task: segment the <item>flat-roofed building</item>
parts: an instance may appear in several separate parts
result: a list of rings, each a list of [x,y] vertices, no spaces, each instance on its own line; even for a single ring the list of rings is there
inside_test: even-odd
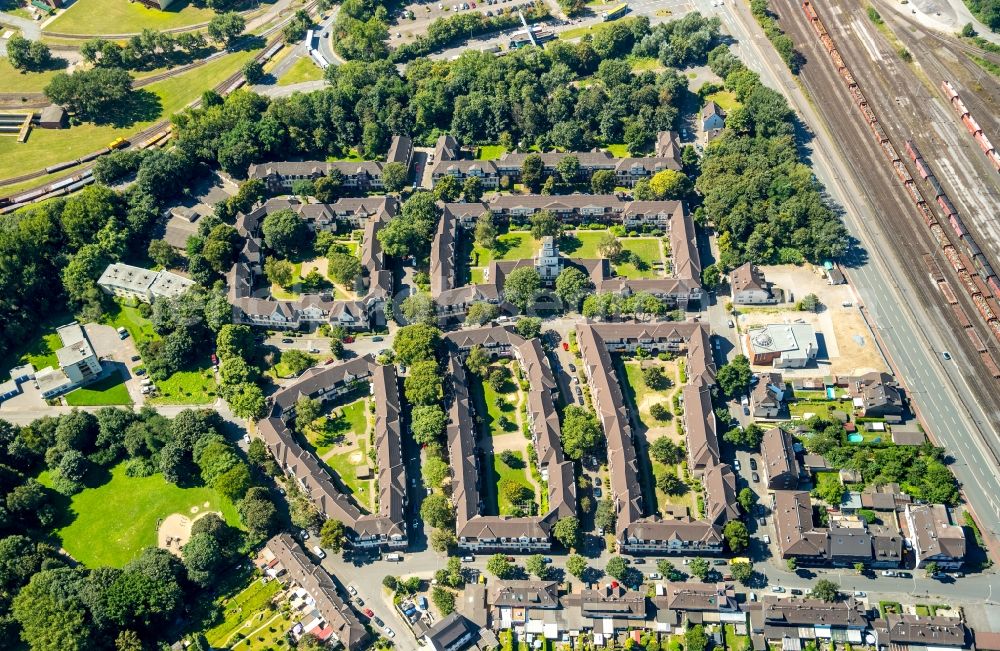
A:
[[[750,328],[745,336],[746,349],[753,365],[771,365],[775,368],[802,368],[815,361],[818,351],[818,343],[813,325],[808,324],[771,324]]]
[[[121,263],[113,263],[107,267],[96,283],[107,293],[119,297],[135,299],[148,303],[160,298],[172,298],[180,295],[194,285],[194,281],[166,270],[154,271]]]

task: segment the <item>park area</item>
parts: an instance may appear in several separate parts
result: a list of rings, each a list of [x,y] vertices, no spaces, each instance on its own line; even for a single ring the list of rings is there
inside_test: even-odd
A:
[[[44,29],[46,33],[101,36],[121,35],[139,33],[144,29],[163,30],[180,28],[207,23],[216,14],[211,10],[194,6],[189,0],[176,0],[165,10],[149,8],[138,2],[123,2],[116,0],[75,0]]]
[[[234,506],[210,488],[204,486],[183,488],[167,482],[160,473],[145,477],[127,477],[124,463],[111,469],[109,480],[98,486],[87,488],[71,497],[68,509],[70,514],[69,521],[56,531],[62,546],[74,559],[90,567],[106,566],[123,567],[144,548],[158,545],[158,528],[163,520],[174,514],[191,519],[203,512],[220,512],[229,525],[238,526],[239,522]],[[48,479],[44,474],[39,479],[44,485]]]
[[[668,439],[678,448],[683,448],[685,440],[679,425],[681,418],[674,414],[675,401],[682,385],[681,380],[680,360],[665,361],[657,359],[645,360],[622,360],[616,371],[620,379],[624,375],[623,387],[628,408],[638,416],[639,426],[636,431],[637,454],[641,481],[646,495],[656,495],[655,504],[649,504],[650,511],[657,511],[664,516],[669,515],[668,508],[672,511],[683,509],[692,517],[698,518],[697,493],[683,483],[683,454],[676,462],[662,463],[651,450],[659,439]],[[661,477],[671,474],[681,479],[675,490],[668,492],[664,490],[665,482]],[[661,411],[659,420],[652,415]]]
[[[372,512],[376,509],[375,499],[377,488],[369,455],[372,421],[369,415],[369,399],[352,393],[337,406],[304,427],[303,435],[315,453],[335,475],[339,483],[363,510]]]

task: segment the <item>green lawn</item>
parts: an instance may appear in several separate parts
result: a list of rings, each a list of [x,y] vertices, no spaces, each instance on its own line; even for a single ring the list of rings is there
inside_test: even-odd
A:
[[[662,256],[660,242],[655,238],[622,238],[621,241],[624,249],[637,255],[639,259],[637,265],[634,261],[623,262],[616,265],[616,272],[620,275],[631,279],[646,278],[656,278],[664,275],[660,271],[663,267],[655,267],[654,263],[662,263]]]
[[[323,79],[323,70],[318,67],[313,61],[311,57],[301,57],[279,78],[277,82],[279,86],[291,85],[308,81],[315,81]]]
[[[0,59],[0,93],[22,93],[41,92],[58,70],[50,70],[42,72],[23,72],[14,68],[6,57]]]
[[[724,111],[728,112],[740,106],[739,102],[736,98],[735,94],[730,91],[723,90],[709,95],[705,99],[708,101],[715,101]]]
[[[374,493],[372,489],[373,479],[358,479],[356,471],[358,466],[367,465],[371,468],[372,464],[367,455],[368,444],[367,437],[362,437],[359,441],[359,448],[352,447],[351,451],[332,455],[325,459],[324,463],[335,473],[340,482],[347,490],[355,501],[364,511],[374,512]],[[359,449],[363,457],[360,462],[352,461],[351,455],[355,454]]]
[[[132,405],[133,402],[129,395],[125,382],[120,373],[116,372],[106,378],[68,393],[65,397],[67,403],[72,406],[124,405]]]
[[[821,471],[814,473],[815,479],[815,486],[817,490],[821,490],[826,486],[831,484],[836,485],[841,485],[839,474],[837,471]]]
[[[179,111],[192,101],[200,97],[203,91],[213,87],[235,72],[252,56],[255,52],[235,52],[227,55],[174,77],[150,85],[142,90],[154,93],[159,98],[160,110],[158,114],[128,126],[119,128],[111,125],[97,125],[89,123],[62,130],[34,129],[26,143],[17,143],[15,138],[0,138],[0,179],[12,177],[87,154],[105,146],[117,137],[126,137],[148,127],[156,121]],[[122,2],[122,6],[133,6],[129,3]]]
[[[476,402],[475,406],[478,414],[484,419],[484,423],[491,436],[495,436],[517,431],[516,417],[518,394],[513,379],[508,379],[501,393],[497,393],[489,383],[469,374],[473,396]],[[502,398],[501,403],[498,407],[497,400],[498,396]],[[506,423],[501,425],[501,417],[506,418]]]
[[[37,371],[49,366],[56,367],[58,363],[55,353],[62,345],[60,338],[55,332],[56,327],[70,323],[75,319],[72,314],[63,313],[53,316],[37,326],[36,334],[22,346],[14,350],[0,361],[0,378],[9,379],[8,371],[12,368],[27,363],[32,364]]]
[[[627,144],[608,144],[603,148],[614,157],[619,158],[625,158],[630,157],[630,153]]]
[[[523,468],[511,468],[496,454],[493,460],[494,469],[493,476],[493,485],[497,494],[498,512],[499,516],[511,515],[515,513],[515,507],[509,501],[501,488],[502,482],[511,481],[523,485],[534,493],[535,489],[529,481],[527,463],[523,454],[515,451],[514,454],[519,457],[524,464]],[[537,502],[537,493],[534,498]]]
[[[103,323],[116,328],[123,327],[127,330],[137,346],[142,343],[152,341],[158,338],[153,328],[151,321],[140,314],[138,307],[117,303],[115,312],[108,312],[104,314]]]
[[[665,67],[655,57],[640,57],[634,56],[628,58],[628,60],[634,73],[638,73],[650,70],[648,71],[659,72],[665,70]],[[618,156],[621,157],[627,157],[627,153],[625,156]]]
[[[148,8],[137,2],[125,2],[121,0],[76,0],[70,7],[45,28],[49,32],[79,35],[126,34],[137,33],[146,28],[161,30],[176,28],[207,22],[215,15],[213,11],[196,7],[186,0],[177,0],[165,11]]]
[[[210,362],[207,358],[201,365],[191,369],[179,371],[167,379],[154,382],[159,392],[147,401],[152,404],[168,404],[197,405],[213,403],[216,398],[217,386]]]
[[[582,26],[559,32],[557,37],[562,40],[569,40],[583,37],[588,34],[594,35],[607,29],[619,19],[615,20],[596,24],[588,26]]]
[[[648,407],[645,403],[651,404],[657,402],[668,402],[668,407],[672,397],[678,388],[676,384],[676,377],[672,377],[671,370],[667,369],[668,376],[672,379],[673,385],[665,390],[658,390],[648,387],[644,380],[640,363],[636,361],[623,362],[628,386],[631,392],[634,404],[640,406],[639,413],[640,421],[648,428],[664,426],[665,424],[654,419],[650,416]]]
[[[725,624],[724,631],[726,651],[747,651],[750,647],[750,640],[749,636],[737,635],[734,624]]]
[[[281,583],[273,580],[263,583],[260,578],[255,578],[249,586],[225,602],[222,622],[204,632],[208,645],[213,648],[223,648],[233,635],[242,629],[246,633],[257,628],[274,615],[268,606],[281,589]]]
[[[332,449],[334,445],[348,433],[352,432],[363,436],[367,431],[368,425],[366,399],[360,398],[340,407],[335,408],[330,415],[321,417],[310,427],[306,429],[306,438],[314,447],[318,456],[323,456]]]
[[[493,160],[498,159],[507,151],[506,147],[499,145],[483,145],[478,148],[476,152],[476,160]]]
[[[199,511],[219,510],[231,525],[238,526],[238,517],[232,504],[207,487],[181,488],[165,481],[161,474],[140,478],[126,477],[124,463],[112,468],[110,481],[99,487],[85,489],[71,498],[69,510],[75,516],[71,523],[55,532],[64,547],[72,557],[90,567],[105,566],[121,567],[137,555],[142,548],[156,545],[157,522],[171,513],[182,513],[189,516],[191,507],[198,507]]]

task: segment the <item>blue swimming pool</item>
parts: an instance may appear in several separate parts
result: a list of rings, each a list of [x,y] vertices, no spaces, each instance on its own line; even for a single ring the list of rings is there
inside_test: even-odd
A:
[[[826,392],[827,398],[832,400],[835,399],[835,389],[832,387],[828,386],[827,388],[826,386]]]
[[[852,433],[847,436],[848,442],[853,443],[858,443],[863,442],[864,438],[863,435],[856,433]]]

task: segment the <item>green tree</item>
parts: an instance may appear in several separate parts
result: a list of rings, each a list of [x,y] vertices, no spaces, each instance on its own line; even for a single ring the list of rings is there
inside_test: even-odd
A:
[[[606,533],[612,532],[616,524],[616,515],[614,503],[609,496],[605,496],[598,504],[595,514],[595,524]]]
[[[434,301],[428,294],[422,293],[413,293],[406,297],[401,303],[400,310],[409,323],[426,323],[432,325],[436,322],[436,310]]]
[[[408,169],[403,163],[397,162],[389,162],[383,168],[382,175],[383,185],[386,192],[400,192],[406,185],[408,174]]]
[[[488,561],[486,567],[487,571],[502,580],[510,577],[513,573],[515,568],[507,559],[504,554],[497,553],[491,556]]]
[[[339,170],[333,169],[328,175],[317,178],[314,182],[314,195],[316,199],[324,203],[331,203],[335,201],[340,194],[343,184],[343,175]]]
[[[578,579],[582,579],[582,578],[589,567],[585,558],[577,554],[571,554],[566,561],[566,568],[569,573]]]
[[[150,258],[157,264],[168,269],[174,266],[177,262],[179,257],[174,248],[164,240],[156,239],[151,241],[148,247],[147,252]]]
[[[745,487],[740,490],[737,498],[740,505],[746,514],[751,514],[755,503],[757,502],[757,496],[749,487]]]
[[[924,569],[927,576],[932,577],[937,574],[940,570],[940,566],[937,562],[931,561],[926,564]]]
[[[812,491],[813,495],[825,502],[832,507],[839,508],[843,499],[845,488],[839,481],[829,481],[818,486]]]
[[[30,41],[16,32],[7,41],[7,56],[12,66],[17,69],[23,71],[31,70],[36,71],[43,71],[48,67],[52,59],[49,47],[40,41]]]
[[[433,192],[435,199],[447,203],[457,201],[462,189],[456,177],[446,173],[435,182]]]
[[[730,572],[735,580],[739,581],[742,585],[748,585],[753,573],[752,564],[745,562],[735,562],[730,565]]]
[[[431,600],[438,609],[441,616],[446,616],[451,614],[455,609],[455,593],[435,585],[431,592]]]
[[[708,638],[702,625],[690,625],[686,628],[684,636],[684,651],[705,651],[708,647]]]
[[[440,343],[440,331],[436,327],[421,323],[417,323],[403,327],[399,329],[393,342],[393,350],[398,361],[404,364],[411,365],[415,362],[425,360],[434,360],[437,347]]]
[[[742,446],[753,449],[759,448],[763,438],[764,430],[760,426],[755,423],[751,423],[741,430],[739,427],[732,428],[723,434],[723,439],[735,445]]]
[[[673,419],[673,414],[667,402],[661,402],[659,403],[655,403],[650,406],[650,415],[655,419],[662,422],[667,422]]]
[[[439,405],[414,406],[412,419],[413,439],[419,444],[430,443],[437,440],[444,428],[447,417]]]
[[[720,271],[718,265],[713,263],[713,264],[708,265],[702,270],[701,281],[704,288],[710,291],[715,289],[719,284],[721,277]]]
[[[591,192],[596,195],[603,194],[612,194],[616,185],[616,176],[612,170],[596,170],[591,178]]]
[[[253,85],[260,83],[264,79],[265,75],[263,66],[259,61],[251,60],[246,62],[242,68],[242,72],[248,84]]]
[[[465,323],[468,325],[483,325],[499,316],[500,311],[498,306],[485,301],[477,301],[472,304],[467,311]]]
[[[515,332],[526,339],[531,339],[540,336],[542,321],[539,317],[520,317],[515,325]]]
[[[289,209],[285,209],[270,213],[264,219],[261,227],[265,244],[278,255],[289,257],[304,249],[309,240],[309,230],[307,225],[296,213]]]
[[[281,352],[281,363],[288,371],[293,376],[297,376],[317,363],[317,359],[311,355],[304,352],[298,349],[288,349]]]
[[[182,549],[184,565],[187,571],[188,578],[198,586],[204,588],[212,584],[216,578],[216,573],[219,569],[224,559],[222,550],[217,540],[207,532],[192,536]]]
[[[689,564],[689,569],[692,575],[704,582],[712,568],[706,559],[698,557],[691,560]]]
[[[620,556],[612,556],[608,561],[606,565],[605,572],[610,576],[620,581],[624,579],[628,570],[628,564],[626,560]]]
[[[481,345],[476,345],[470,351],[465,362],[466,368],[475,375],[481,378],[487,377],[491,360],[490,356]]]
[[[749,545],[749,533],[744,523],[738,520],[732,520],[725,524],[723,531],[723,536],[730,550],[734,553],[739,553],[745,550]]]
[[[547,210],[540,210],[532,215],[530,219],[531,227],[531,234],[534,239],[539,240],[547,236],[557,237],[561,232],[561,224],[556,216],[551,212]]]
[[[855,571],[860,575],[864,574],[866,569],[864,564],[860,562],[858,562],[853,565]]]
[[[437,488],[441,488],[451,476],[451,470],[449,465],[443,459],[436,457],[430,457],[424,462],[422,470],[425,483],[428,487]]]
[[[486,210],[477,219],[475,229],[475,242],[478,246],[491,250],[495,248],[497,244],[497,237],[498,233],[493,218],[492,211]]]
[[[209,35],[214,41],[228,46],[234,40],[241,35],[246,26],[243,18],[240,14],[233,12],[225,12],[214,16],[209,23],[207,30]]]
[[[421,506],[420,513],[423,520],[433,527],[438,528],[452,528],[455,516],[453,507],[447,498],[439,493],[435,493],[425,498]]]
[[[576,179],[580,171],[580,161],[575,155],[568,155],[561,158],[557,164],[556,170],[563,184],[572,184]]]
[[[658,366],[647,366],[642,371],[643,380],[647,387],[656,390],[663,390],[668,388],[672,383],[662,367]]]
[[[553,536],[567,549],[573,549],[579,547],[580,531],[580,527],[579,520],[574,516],[565,516],[557,521],[553,531]]]
[[[815,598],[827,602],[832,602],[837,601],[840,597],[840,593],[837,584],[827,579],[821,579],[814,585],[812,595]]]
[[[340,253],[336,253],[328,257],[328,269],[330,276],[335,282],[351,288],[362,272],[362,266],[360,260],[354,255]]]
[[[20,626],[22,639],[33,649],[40,651],[84,651],[91,648],[91,641],[96,633],[90,621],[86,607],[80,595],[85,575],[82,571],[65,568],[44,570],[32,576],[30,582],[17,593],[13,600],[11,612]]]
[[[482,180],[476,176],[470,176],[465,179],[462,186],[462,193],[465,202],[478,202],[482,199],[483,193]]]
[[[649,454],[658,462],[665,465],[674,465],[683,460],[684,454],[683,448],[667,437],[661,437],[653,441],[649,448]]]
[[[797,561],[795,557],[789,557],[786,562],[786,566],[788,570],[793,572],[797,570]]]
[[[748,358],[742,354],[736,356],[728,363],[719,368],[716,377],[718,385],[726,395],[733,397],[745,393],[749,385],[752,373]]]
[[[556,280],[555,287],[556,294],[568,309],[577,310],[585,296],[593,290],[593,284],[588,276],[576,267],[567,267],[561,271]]]
[[[624,248],[619,239],[613,233],[606,233],[599,241],[597,249],[599,255],[612,261],[616,261],[623,255]]]
[[[409,372],[404,382],[404,392],[407,399],[412,405],[433,405],[440,402],[443,396],[442,379],[436,361],[429,360],[417,362],[410,367]]]
[[[542,181],[542,176],[544,169],[543,161],[539,155],[535,154],[529,154],[522,163],[521,176],[521,182],[535,194],[539,191]]]
[[[564,411],[561,440],[564,452],[570,459],[579,460],[596,448],[602,437],[600,426],[594,414],[576,405],[568,405]]]
[[[455,547],[457,543],[455,535],[450,531],[442,529],[433,529],[429,538],[431,548],[437,552],[446,553]]]
[[[244,525],[252,534],[263,537],[269,535],[274,529],[277,524],[278,513],[265,488],[261,487],[254,487],[249,490],[244,498],[237,506],[237,510]]]
[[[343,522],[333,519],[328,519],[323,522],[320,531],[320,542],[323,548],[327,548],[335,552],[340,552],[343,548],[346,541],[346,528]]]
[[[45,88],[44,93],[49,100],[64,107],[69,111],[76,113],[78,117],[91,121],[106,120],[120,111],[122,107],[128,105],[129,94],[133,93],[131,76],[124,70],[117,68],[107,68],[99,67],[91,70],[78,70],[71,75],[61,72],[56,74]]]
[[[248,420],[255,420],[263,416],[266,406],[266,402],[261,388],[255,384],[247,383],[240,385],[230,392],[227,399],[234,414],[241,418]]]
[[[689,179],[683,172],[668,169],[655,173],[650,180],[650,187],[657,199],[662,200],[673,200],[680,199],[690,191],[691,185]]]
[[[535,554],[525,558],[525,567],[528,573],[536,577],[540,580],[546,580],[549,575],[551,570],[543,555],[539,554]]]
[[[525,312],[536,298],[541,287],[541,279],[537,270],[533,266],[517,267],[506,276],[503,289],[505,298],[520,309]]]
[[[815,312],[820,304],[818,297],[814,294],[811,293],[804,296],[798,303],[797,308],[801,311],[806,311]]]
[[[665,471],[656,476],[656,487],[668,495],[678,495],[683,494],[687,488],[674,471]]]
[[[321,412],[321,404],[319,400],[310,398],[306,395],[301,395],[296,402],[295,408],[296,422],[298,427],[303,429],[313,423],[319,416]]]

